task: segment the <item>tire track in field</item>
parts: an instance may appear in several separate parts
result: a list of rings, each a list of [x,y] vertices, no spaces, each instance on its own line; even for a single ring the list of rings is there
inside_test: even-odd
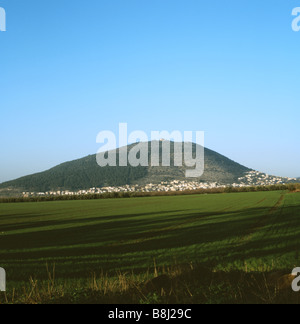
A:
[[[272,226],[267,232],[271,237],[271,235],[275,236],[284,237],[288,234],[290,230],[290,226],[282,226],[278,227],[278,223],[276,223],[283,219],[286,220],[287,220],[286,216],[284,213],[284,208],[288,202],[288,198],[286,201],[285,199],[283,206],[281,206],[281,210],[280,213],[278,213],[276,217],[273,221],[273,224],[277,226]],[[276,259],[280,259],[281,257],[285,256],[286,252],[282,251],[283,252],[277,253]],[[300,241],[298,240],[299,243],[297,243],[297,250],[295,250],[297,255],[296,259],[298,259],[298,250],[300,245]],[[287,197],[293,193],[289,192],[285,195],[287,195]],[[292,250],[287,251],[290,252],[292,252]],[[289,204],[287,204],[288,208],[289,206]]]
[[[261,219],[254,223],[252,227],[249,229],[248,233],[241,237],[237,246],[240,246],[245,244],[251,241],[255,233],[256,233],[266,226],[268,222],[270,216],[277,212],[278,209],[282,207],[286,194],[286,193],[281,195],[275,205],[268,210],[267,212],[262,215]]]

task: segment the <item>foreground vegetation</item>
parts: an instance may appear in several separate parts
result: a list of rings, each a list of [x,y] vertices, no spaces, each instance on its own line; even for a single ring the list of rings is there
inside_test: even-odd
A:
[[[162,197],[76,201],[65,201],[19,204],[2,204],[0,211],[0,266],[7,270],[7,294],[0,294],[0,301],[6,303],[162,303],[276,303],[280,302],[297,303],[299,296],[291,291],[289,274],[295,266],[299,266],[300,230],[299,214],[300,210],[300,192],[272,191],[210,195],[193,195]]]
[[[63,282],[55,279],[55,265],[50,271],[47,264],[48,280],[40,281],[32,278],[20,289],[0,294],[0,303],[5,304],[134,304],[218,304],[226,303],[231,304],[300,304],[300,294],[294,293],[291,289],[291,283],[294,278],[290,275],[286,275],[284,271],[278,272],[262,272],[232,271],[228,272],[218,271],[214,272],[207,268],[190,264],[170,267],[154,268],[154,274],[148,271],[143,274],[125,273],[117,272],[115,276],[109,276],[102,273],[98,275],[94,274],[87,280],[76,280]]]

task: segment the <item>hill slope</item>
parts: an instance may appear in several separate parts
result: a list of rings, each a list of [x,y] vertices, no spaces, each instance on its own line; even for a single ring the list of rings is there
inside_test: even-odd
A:
[[[171,142],[171,167],[130,167],[99,167],[96,161],[96,155],[91,155],[78,160],[64,163],[44,172],[38,173],[0,184],[0,189],[15,189],[25,191],[73,190],[87,189],[92,187],[115,186],[127,184],[135,184],[144,185],[150,183],[160,183],[161,181],[180,180],[186,180],[185,175],[186,167],[174,167],[174,143]],[[244,175],[249,169],[211,150],[205,148],[205,171],[202,177],[193,180],[208,182],[217,182],[227,184],[235,182],[240,177]],[[149,142],[149,158],[151,158],[151,142]],[[127,147],[129,152],[136,144]],[[162,145],[160,142],[160,153],[162,150]],[[117,150],[117,160],[118,158],[119,150]],[[195,150],[195,143],[193,147]]]

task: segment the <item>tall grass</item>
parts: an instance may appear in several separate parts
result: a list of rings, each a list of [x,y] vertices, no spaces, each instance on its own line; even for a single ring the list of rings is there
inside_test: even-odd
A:
[[[154,267],[143,274],[125,273],[117,272],[112,278],[103,272],[93,273],[84,285],[80,286],[76,280],[72,282],[60,282],[55,279],[55,266],[47,267],[48,280],[44,281],[35,280],[31,277],[27,285],[18,290],[0,294],[0,303],[5,304],[105,304],[214,304],[299,304],[300,294],[292,292],[291,283],[294,277],[283,272],[267,272],[263,273],[251,272],[241,271],[221,272],[190,264],[164,267],[158,268],[154,263]]]

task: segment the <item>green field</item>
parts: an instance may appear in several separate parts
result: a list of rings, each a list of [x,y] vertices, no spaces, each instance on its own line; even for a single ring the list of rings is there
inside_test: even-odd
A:
[[[127,273],[137,276],[153,271],[154,263],[160,272],[164,267],[180,265],[201,266],[215,272],[220,271],[232,272],[236,271],[264,273],[281,270],[290,273],[295,266],[300,266],[299,252],[300,248],[300,193],[291,193],[284,190],[274,192],[260,192],[206,195],[120,199],[9,204],[0,204],[0,267],[6,268],[7,276],[8,295],[14,288],[19,290],[31,277],[38,280],[47,280],[46,264],[52,267],[55,263],[55,274],[57,282],[66,284],[76,283],[76,287],[82,285],[94,275],[103,274],[112,278],[118,273]]]

